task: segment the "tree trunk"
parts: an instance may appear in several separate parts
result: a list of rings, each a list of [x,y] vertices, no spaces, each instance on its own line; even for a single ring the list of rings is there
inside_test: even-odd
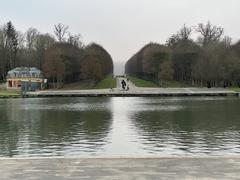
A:
[[[193,78],[191,81],[192,82],[192,86],[195,86],[195,82]]]

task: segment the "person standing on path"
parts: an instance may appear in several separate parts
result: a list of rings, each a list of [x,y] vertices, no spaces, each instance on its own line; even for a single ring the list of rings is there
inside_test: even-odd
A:
[[[126,84],[127,83],[123,80],[121,81],[122,87],[122,89],[125,90]]]

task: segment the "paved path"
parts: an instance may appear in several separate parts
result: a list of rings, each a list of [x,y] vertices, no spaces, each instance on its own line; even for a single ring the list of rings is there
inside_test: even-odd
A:
[[[126,78],[120,77],[118,77],[117,80],[117,90],[123,91],[121,83],[123,79],[129,87],[129,91],[134,91],[138,89],[131,81]]]
[[[35,179],[40,180],[58,180],[67,179],[71,180],[75,179],[96,180],[144,180],[175,179],[179,180],[184,179],[215,179],[219,180],[224,179],[240,179],[240,158],[140,158],[136,159],[132,158],[131,159],[117,158],[114,159],[108,158],[103,159],[99,158],[86,159],[70,158],[41,158],[37,159],[0,159],[0,179],[7,180],[11,180],[15,179],[20,180],[31,180]]]
[[[118,79],[117,77],[117,88],[111,89],[105,89],[83,90],[58,90],[54,91],[52,90],[33,92],[29,92],[28,91],[27,96],[33,97],[37,97],[66,96],[80,96],[78,97],[85,96],[141,96],[145,97],[152,96],[229,96],[239,96],[239,93],[229,90],[222,88],[209,88],[211,89],[205,88],[143,88],[137,87],[131,82],[124,78],[119,77]],[[123,90],[121,86],[121,81],[124,80],[129,84],[129,91],[127,91]]]
[[[232,91],[219,88],[213,88],[209,89],[205,88],[134,88],[130,86],[130,90],[128,91],[124,91],[119,88],[111,89],[88,90],[63,90],[51,91],[53,90],[45,91],[30,92],[26,93],[27,97],[72,97],[70,96],[77,97],[83,97],[88,96],[86,97],[105,96],[125,96],[129,97],[134,96],[143,97],[160,96],[239,96],[239,93]]]

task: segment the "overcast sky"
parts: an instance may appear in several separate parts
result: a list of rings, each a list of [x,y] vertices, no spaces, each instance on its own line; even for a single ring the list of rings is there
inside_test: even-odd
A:
[[[81,33],[84,43],[96,42],[102,45],[111,55],[115,62],[125,62],[144,45],[151,41],[153,42],[164,43],[169,36],[177,31],[185,24],[189,26],[195,25],[201,22],[205,23],[209,20],[214,24],[219,25],[225,28],[225,34],[231,36],[235,42],[240,39],[240,0],[0,0],[0,14],[1,24],[11,20],[18,30],[25,31],[30,27],[34,27],[43,32],[53,33],[53,26],[60,22],[70,26],[69,30],[74,34]]]

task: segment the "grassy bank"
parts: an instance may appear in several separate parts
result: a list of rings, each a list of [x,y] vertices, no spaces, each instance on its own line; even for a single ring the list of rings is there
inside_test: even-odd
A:
[[[128,76],[128,78],[135,86],[140,87],[156,87],[154,88],[160,87],[158,85],[150,81],[148,81],[134,77],[130,76]]]
[[[146,87],[157,88],[161,87],[166,88],[182,87],[186,87],[188,86],[184,83],[175,81],[164,81],[162,85],[163,86],[160,86],[157,84],[151,81],[148,81],[134,77],[130,76],[128,76],[128,77],[133,84],[134,84],[138,87]]]
[[[94,83],[90,81],[83,81],[85,82],[80,82],[68,84],[66,84],[60,89],[58,90],[82,90],[93,89],[94,85]]]
[[[94,88],[95,89],[105,89],[116,88],[116,78],[112,77],[108,77],[104,79],[97,84]]]
[[[162,87],[169,88],[179,88],[188,87],[191,85],[188,85],[182,82],[174,81],[164,81]]]
[[[20,92],[18,91],[14,91],[0,90],[0,97],[16,97],[20,96]]]
[[[234,87],[236,88],[227,88],[230,90],[236,92],[240,92],[240,88]]]
[[[92,81],[85,81],[69,84],[64,85],[64,87],[60,89],[63,90],[81,90],[98,89],[106,89],[115,88],[116,86],[116,78],[110,77],[108,77],[99,82],[95,85]]]

